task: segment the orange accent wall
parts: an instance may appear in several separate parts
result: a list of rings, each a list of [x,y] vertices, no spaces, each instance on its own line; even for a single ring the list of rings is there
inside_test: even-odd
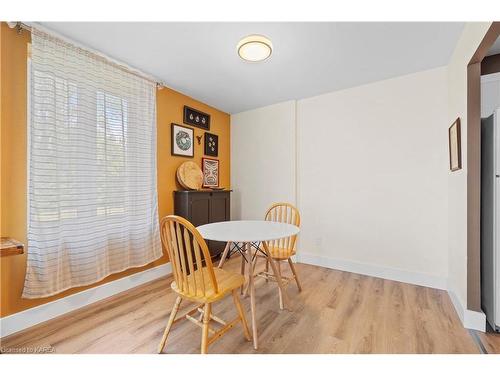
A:
[[[27,45],[30,41],[29,32],[25,31],[19,34],[2,22],[0,26],[0,61],[1,163],[1,235],[15,238],[27,244],[27,217],[26,213],[27,201],[27,124],[26,120],[27,104]],[[175,176],[176,169],[183,161],[192,160],[200,164],[203,153],[203,138],[200,146],[195,139],[195,159],[171,156],[171,122],[182,124],[183,106],[187,105],[212,115],[210,132],[219,135],[220,185],[229,188],[230,180],[230,115],[168,88],[157,90],[157,141],[158,197],[160,217],[173,213],[173,191],[179,188]],[[74,288],[52,297],[30,300],[21,298],[26,268],[26,254],[0,258],[0,318],[5,316],[67,296],[71,294],[124,277],[167,262],[166,256],[146,266],[111,275],[101,282],[84,287]],[[203,135],[204,130],[194,128],[194,135]]]

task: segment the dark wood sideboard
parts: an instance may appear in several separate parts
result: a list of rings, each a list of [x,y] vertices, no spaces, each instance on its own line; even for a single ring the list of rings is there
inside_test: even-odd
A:
[[[230,220],[230,196],[231,190],[201,190],[197,191],[174,191],[174,214],[185,218],[191,222],[194,226],[210,223]],[[212,258],[218,256],[224,249],[226,243],[215,241],[207,241]]]

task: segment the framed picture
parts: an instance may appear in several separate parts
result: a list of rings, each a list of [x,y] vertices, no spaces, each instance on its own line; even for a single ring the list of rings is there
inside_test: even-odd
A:
[[[215,159],[207,158],[202,158],[203,183],[203,187],[219,187],[219,160]]]
[[[173,123],[171,125],[171,154],[176,156],[193,157],[194,155],[194,148],[193,129]]]
[[[206,132],[205,131],[204,138],[204,151],[205,155],[213,156],[217,157],[218,155],[218,136],[214,134]]]
[[[207,130],[211,129],[210,128],[210,115],[184,105],[184,109],[183,122],[186,124],[190,125]]]
[[[449,154],[450,170],[454,171],[458,170],[462,168],[461,155],[461,135],[460,122],[460,118],[457,118],[453,124],[449,128]]]

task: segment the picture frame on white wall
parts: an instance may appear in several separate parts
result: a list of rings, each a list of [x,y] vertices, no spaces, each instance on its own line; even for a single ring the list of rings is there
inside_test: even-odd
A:
[[[460,118],[457,118],[453,124],[449,128],[448,134],[449,136],[449,155],[450,171],[456,171],[462,169],[461,152],[461,139]]]

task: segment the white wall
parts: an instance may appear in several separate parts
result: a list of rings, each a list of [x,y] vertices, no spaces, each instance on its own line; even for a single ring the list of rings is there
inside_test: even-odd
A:
[[[443,129],[443,123],[447,123],[447,100],[446,67],[431,70],[306,99],[282,103],[231,116],[232,131],[231,182],[233,190],[233,219],[258,219],[272,202],[283,200],[294,202],[297,188],[297,202],[302,214],[302,228],[299,245],[299,259],[305,262],[442,288],[446,286],[448,249],[447,242],[447,184],[448,162],[447,131]]]
[[[484,314],[467,311],[467,64],[492,23],[467,23],[447,67],[414,74],[303,100],[297,102],[297,199],[304,216],[299,252],[303,261],[319,261],[337,268],[349,268],[365,274],[376,270],[386,278],[408,277],[408,281],[423,284],[427,282],[440,284],[445,276],[452,300],[465,326],[484,330]],[[447,130],[457,117],[461,117],[462,135],[462,170],[448,172]],[[266,191],[239,196],[238,210],[245,206],[251,214],[254,202],[262,207]],[[244,136],[256,140],[258,130],[252,130],[251,121],[238,132],[249,132]],[[278,165],[289,165],[283,157],[276,163],[273,153],[268,160],[272,170],[279,170]],[[233,186],[241,186],[241,174],[233,163],[232,174]],[[266,144],[278,142],[278,131],[270,130]],[[233,159],[245,158],[236,149],[237,139],[232,147]],[[290,110],[280,129],[287,129],[286,123],[294,121]],[[267,176],[267,172],[253,170],[253,176]],[[285,195],[294,189],[282,184]],[[286,179],[293,181],[293,173],[289,172]],[[238,165],[248,165],[244,160],[238,160]],[[259,166],[266,166],[266,161],[259,160]]]
[[[298,101],[297,107],[298,165],[298,199],[303,221],[299,251],[309,259],[318,259],[337,268],[359,270],[364,273],[385,275],[397,279],[406,273],[402,280],[444,288],[447,275],[447,181],[448,162],[447,133],[441,125],[447,122],[447,106],[446,68],[439,68]]]
[[[296,175],[295,170],[295,101],[290,101],[236,114],[231,116],[231,187],[233,191],[232,195],[231,214],[233,220],[244,219],[263,219],[266,209],[274,202],[283,201],[294,203],[296,199],[295,186]]]

